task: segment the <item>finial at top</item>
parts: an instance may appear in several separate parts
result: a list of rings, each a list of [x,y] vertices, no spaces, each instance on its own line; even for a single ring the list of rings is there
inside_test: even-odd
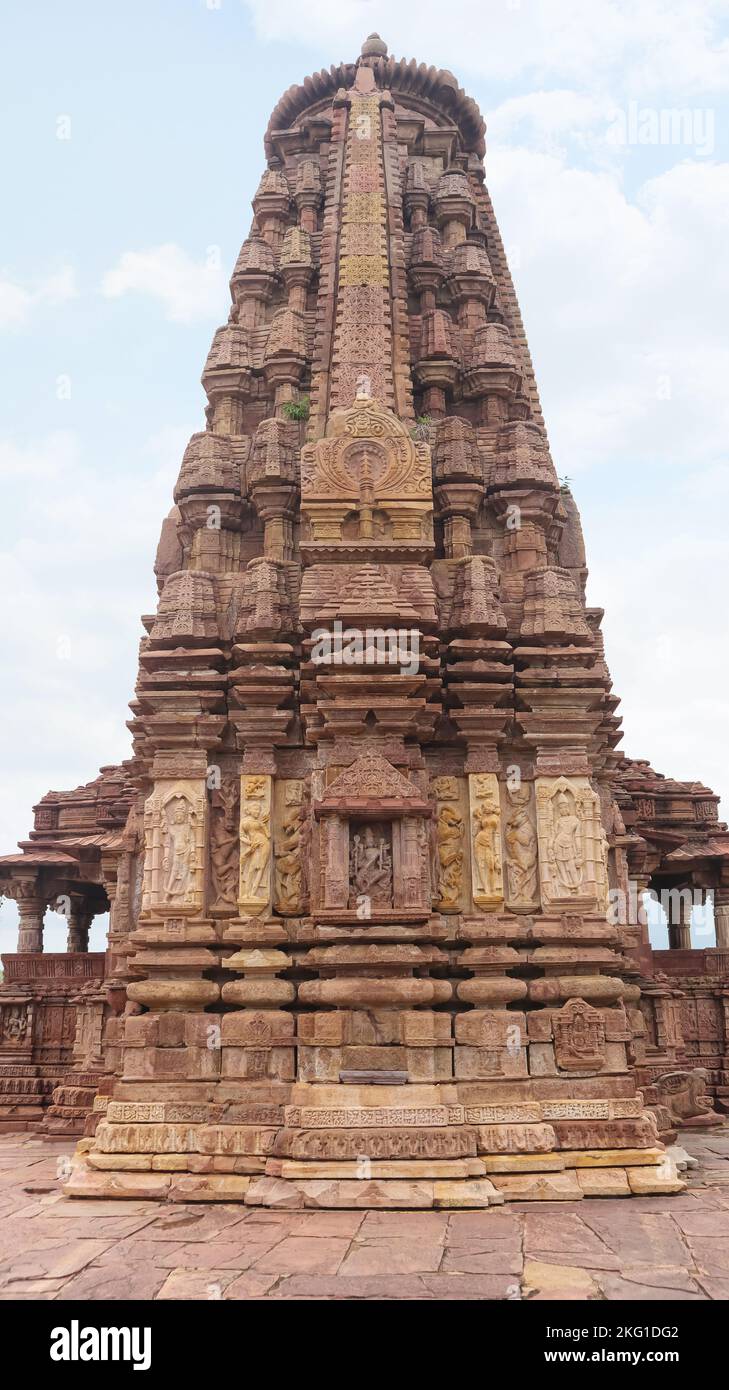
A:
[[[388,51],[386,44],[376,32],[369,35],[363,44],[361,50],[361,57],[387,57]]]

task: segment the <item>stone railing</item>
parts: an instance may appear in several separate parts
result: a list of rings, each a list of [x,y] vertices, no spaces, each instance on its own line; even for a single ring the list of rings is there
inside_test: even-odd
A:
[[[1,957],[4,973],[4,984],[53,980],[90,980],[95,979],[102,980],[104,976],[105,954],[101,952],[72,954],[62,953],[39,953],[5,954]]]
[[[729,950],[708,948],[704,949],[677,949],[653,951],[652,956],[654,972],[663,972],[672,977],[714,977],[729,976]]]

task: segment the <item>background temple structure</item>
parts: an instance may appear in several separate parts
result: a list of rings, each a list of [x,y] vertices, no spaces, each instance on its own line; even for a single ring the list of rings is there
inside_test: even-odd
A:
[[[485,181],[483,118],[449,72],[392,59],[374,34],[358,59],[316,74],[282,96],[265,135],[267,166],[253,201],[254,221],[232,273],[230,321],[216,332],[203,374],[208,426],[189,441],[158,551],[159,608],[145,622],[132,722],[133,758],[72,793],[50,793],[38,804],[31,838],[0,862],[0,888],[19,904],[20,937],[0,988],[0,1124],[82,1134],[69,1192],[296,1206],[485,1206],[505,1200],[680,1191],[682,1183],[661,1142],[683,1123],[712,1123],[729,1100],[729,835],[705,786],[671,781],[616,751],[621,735],[600,633],[601,610],[585,606],[586,561],[576,505],[554,469],[518,305]],[[666,952],[651,951],[641,893],[685,889]],[[717,947],[692,949],[691,904],[713,894]],[[49,905],[68,917],[68,953],[43,954],[43,914]],[[107,954],[88,954],[88,923],[110,911]]]

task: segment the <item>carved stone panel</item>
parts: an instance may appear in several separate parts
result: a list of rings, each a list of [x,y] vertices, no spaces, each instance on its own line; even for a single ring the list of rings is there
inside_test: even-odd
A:
[[[142,904],[143,913],[171,911],[175,913],[203,911],[204,902],[204,861],[206,837],[207,805],[204,782],[194,779],[158,780],[154,791],[145,804],[145,857]]]
[[[421,908],[429,912],[431,907],[429,844],[427,823],[421,815],[404,816],[393,823],[394,862],[396,867],[394,890],[394,906],[406,909]]]
[[[601,1013],[582,999],[570,999],[553,1017],[555,1057],[559,1069],[573,1071],[598,1071],[604,1066],[606,1058],[605,1022]]]
[[[305,783],[298,779],[276,781],[274,792],[274,909],[282,915],[298,915],[306,909],[306,839]]]
[[[530,785],[525,783],[518,787],[511,788],[505,785],[502,789],[502,819],[506,885],[506,905],[513,911],[529,911],[539,907],[538,849],[534,807]]]
[[[599,799],[586,777],[536,778],[537,819],[542,903],[545,909],[570,906],[607,911],[607,868],[606,837],[601,823]]]
[[[469,774],[469,793],[471,840],[471,860],[473,901],[476,906],[488,909],[502,906],[504,893],[501,840],[501,823],[498,779],[494,773]]]
[[[236,908],[239,871],[239,779],[237,775],[223,776],[219,789],[213,793],[211,816],[210,872],[211,884],[211,906],[219,910],[234,912]]]
[[[462,779],[450,776],[440,776],[433,781],[432,790],[436,798],[434,870],[434,888],[436,904],[439,911],[446,913],[456,913],[463,910],[466,894],[467,846],[467,812],[465,792],[465,784]]]
[[[303,446],[301,460],[302,512],[314,541],[342,540],[344,519],[350,511],[357,513],[357,534],[350,539],[367,542],[375,538],[375,511],[379,511],[393,524],[393,538],[421,542],[429,547],[432,542],[432,485],[429,446],[414,442],[402,421],[373,398],[358,396],[350,408],[335,411],[328,418],[325,437]]]
[[[0,1005],[0,1044],[15,1046],[23,1042],[26,1038],[28,1026],[28,1006],[23,1003],[10,1003]]]
[[[362,899],[367,899],[373,908],[390,908],[393,902],[392,826],[389,822],[375,823],[352,820],[349,825],[349,907],[357,907]]]
[[[262,774],[252,774],[241,777],[240,808],[240,855],[239,906],[241,913],[258,916],[270,908],[272,892],[271,818],[272,804],[272,777]]]

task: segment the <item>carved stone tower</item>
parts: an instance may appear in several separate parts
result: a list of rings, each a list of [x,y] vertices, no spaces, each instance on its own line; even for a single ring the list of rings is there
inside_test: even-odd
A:
[[[232,273],[230,321],[216,332],[204,371],[208,427],[189,442],[158,553],[159,609],[145,624],[127,773],[135,789],[126,836],[143,835],[143,884],[136,898],[126,868],[126,925],[111,931],[115,981],[128,983],[121,1072],[94,1140],[83,1143],[70,1192],[244,1200],[259,1206],[485,1206],[505,1199],[680,1191],[630,1069],[638,999],[637,929],[609,921],[608,890],[627,879],[626,838],[614,796],[618,723],[595,610],[585,607],[585,560],[576,508],[556,477],[512,281],[484,179],[484,122],[451,73],[392,59],[374,34],[357,60],[315,75],[286,93],[272,114],[252,227]]]

